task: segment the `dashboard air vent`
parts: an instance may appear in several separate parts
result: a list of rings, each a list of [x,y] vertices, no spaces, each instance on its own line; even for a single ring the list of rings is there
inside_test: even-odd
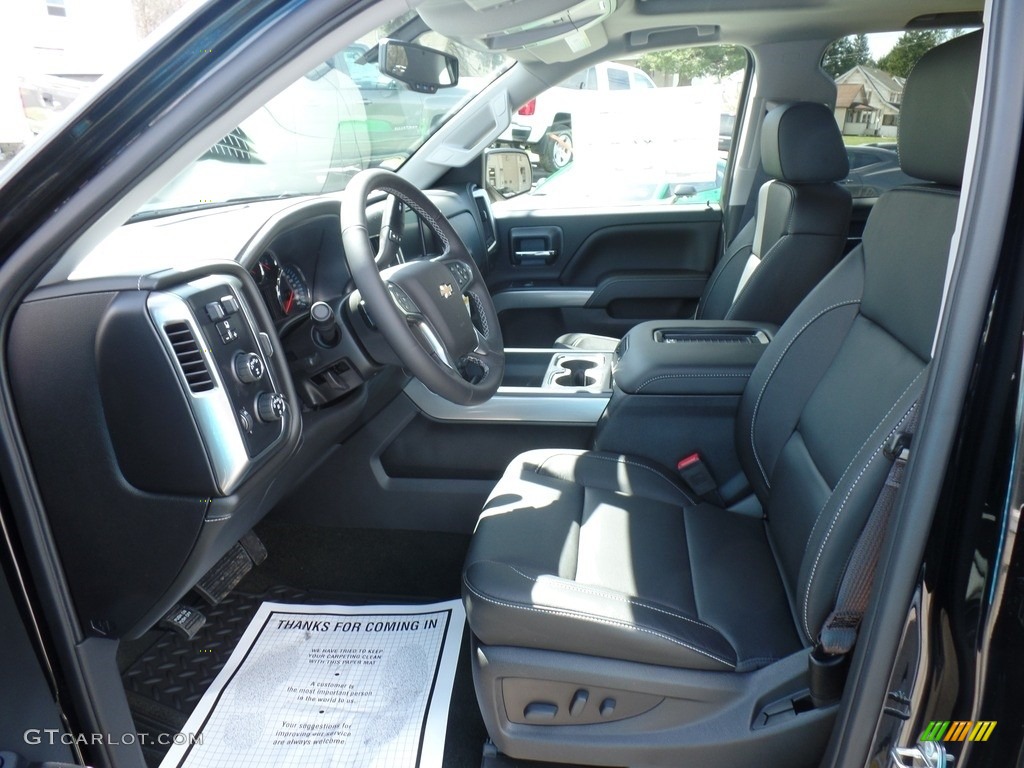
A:
[[[171,344],[178,362],[191,392],[198,393],[213,389],[215,384],[191,329],[185,322],[172,322],[164,325],[164,330]]]

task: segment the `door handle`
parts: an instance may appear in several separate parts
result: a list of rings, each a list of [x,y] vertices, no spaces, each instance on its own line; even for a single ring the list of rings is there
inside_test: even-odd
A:
[[[557,251],[552,249],[547,250],[531,250],[515,251],[513,255],[513,263],[519,265],[548,265],[554,262],[557,256]]]

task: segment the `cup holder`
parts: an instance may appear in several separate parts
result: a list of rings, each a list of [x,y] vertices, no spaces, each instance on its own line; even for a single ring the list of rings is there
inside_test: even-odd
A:
[[[571,387],[586,387],[599,383],[591,369],[597,368],[597,362],[586,360],[569,360],[562,363],[562,368],[568,372],[553,379],[557,385]]]
[[[600,353],[584,357],[580,356],[558,355],[553,356],[546,379],[549,387],[603,391],[609,388],[610,362],[605,355]]]

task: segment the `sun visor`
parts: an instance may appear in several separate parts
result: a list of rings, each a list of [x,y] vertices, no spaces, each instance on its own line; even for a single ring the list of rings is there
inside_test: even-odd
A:
[[[481,49],[495,51],[511,51],[547,45],[557,41],[564,41],[569,50],[574,50],[574,40],[579,51],[592,46],[585,30],[598,24],[608,17],[615,8],[615,0],[499,0],[428,0],[417,8],[419,14],[431,28],[450,38],[472,44]]]

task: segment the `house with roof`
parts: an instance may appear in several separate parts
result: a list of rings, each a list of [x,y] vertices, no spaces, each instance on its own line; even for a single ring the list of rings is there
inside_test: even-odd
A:
[[[890,137],[896,137],[905,79],[893,76],[877,68],[864,65],[858,65],[836,78],[837,96],[835,116],[843,135]]]

